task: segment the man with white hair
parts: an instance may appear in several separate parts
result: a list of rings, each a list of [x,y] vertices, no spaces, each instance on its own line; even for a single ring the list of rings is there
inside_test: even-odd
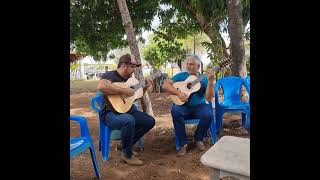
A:
[[[177,154],[182,156],[186,154],[188,142],[185,127],[184,119],[200,119],[200,121],[195,132],[194,139],[199,150],[202,151],[206,149],[203,143],[203,139],[206,134],[211,122],[212,122],[213,118],[212,114],[210,114],[210,107],[206,104],[206,100],[209,101],[214,97],[214,89],[215,75],[210,68],[207,72],[208,76],[201,81],[201,87],[199,91],[192,93],[189,97],[181,91],[176,89],[172,84],[176,82],[183,81],[187,79],[191,75],[200,76],[199,70],[201,65],[201,59],[197,56],[191,56],[187,58],[187,72],[181,72],[172,77],[172,80],[168,79],[164,82],[162,87],[168,92],[173,95],[177,95],[182,102],[187,102],[182,105],[178,105],[174,104],[172,106],[171,113],[175,130],[176,136],[178,137],[180,144],[180,148]]]

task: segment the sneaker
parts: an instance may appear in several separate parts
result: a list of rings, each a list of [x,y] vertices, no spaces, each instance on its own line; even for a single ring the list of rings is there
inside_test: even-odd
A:
[[[186,154],[187,148],[187,144],[183,145],[185,146],[182,146],[180,150],[178,150],[177,154],[180,156],[184,156]]]
[[[197,141],[196,144],[197,148],[201,151],[204,151],[205,150],[205,146],[203,142],[201,141]]]
[[[116,145],[116,149],[115,150],[119,152],[122,152],[122,146],[123,145],[120,144]],[[136,151],[132,150],[133,157],[134,156],[139,156],[139,153]]]
[[[121,161],[122,161],[130,165],[136,165],[140,166],[144,164],[143,161],[142,161],[134,156],[133,156],[129,158],[127,157],[122,153],[121,156]]]

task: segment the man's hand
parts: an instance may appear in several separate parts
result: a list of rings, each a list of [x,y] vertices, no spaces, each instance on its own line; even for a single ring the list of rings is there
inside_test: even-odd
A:
[[[143,88],[143,92],[144,92],[149,88],[152,83],[152,80],[149,78],[148,77],[145,81],[145,87]]]
[[[135,94],[135,90],[130,88],[124,88],[123,90],[123,94],[127,96],[128,97],[130,97],[134,95]]]
[[[179,93],[178,94],[178,98],[183,102],[189,101],[188,100],[188,96],[187,95],[180,91],[178,91]]]
[[[149,78],[146,79],[146,84],[145,88],[147,88],[152,84],[152,80]]]
[[[206,73],[208,77],[208,81],[213,82],[214,82],[216,78],[215,74],[212,69],[208,69]]]

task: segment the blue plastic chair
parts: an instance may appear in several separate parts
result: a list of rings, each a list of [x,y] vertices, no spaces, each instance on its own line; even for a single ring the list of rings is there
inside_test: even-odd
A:
[[[245,123],[245,126],[244,126],[250,134],[250,111],[249,114]],[[249,90],[250,88],[250,75],[247,75],[246,80],[249,86]]]
[[[101,150],[103,162],[104,161],[108,160],[109,154],[110,143],[111,135],[112,131],[113,131],[110,127],[106,125],[100,117],[101,113],[101,107],[103,103],[103,94],[100,92],[98,92],[95,97],[92,98],[90,102],[91,109],[98,113],[99,125],[99,150],[100,152]],[[143,152],[144,148],[144,147],[140,139],[137,143],[139,147]],[[98,107],[94,104],[98,103]],[[114,130],[115,131],[120,131],[118,130]],[[136,104],[135,104],[136,106],[138,105]]]
[[[246,75],[248,76],[245,78],[249,86],[250,89],[250,75]]]
[[[250,135],[250,111],[247,119],[246,119],[244,127],[248,132]]]
[[[74,138],[70,138],[70,158],[72,158],[77,155],[83,152],[87,149],[89,148],[95,173],[97,178],[100,178],[98,163],[97,163],[95,151],[89,131],[86,118],[85,118],[81,116],[70,116],[70,120],[78,122],[80,124],[81,132],[81,136],[79,137]]]
[[[214,120],[214,114],[212,106],[212,102],[210,101],[208,105],[210,106],[210,109],[212,113],[212,118],[213,118],[209,128],[213,143],[215,144],[217,142],[216,135],[216,130]],[[197,125],[199,123],[200,119],[188,119],[184,120],[185,125]],[[177,136],[175,135],[176,151],[177,149],[177,151],[181,149],[180,142]],[[174,132],[175,133],[175,129]]]
[[[250,89],[250,75],[247,75],[247,77],[245,79],[247,82],[249,86],[249,91]]]
[[[248,93],[250,99],[250,89],[249,85],[246,80],[240,77],[236,76],[228,76],[217,80],[217,81],[214,88],[215,94],[216,119],[216,131],[218,135],[222,126],[223,116],[224,112],[238,112],[242,113],[242,126],[244,126],[250,111],[250,102],[242,102],[241,99],[241,89],[242,85],[245,87]],[[223,92],[224,97],[224,101],[223,102],[219,102],[218,93],[219,87],[221,87]]]

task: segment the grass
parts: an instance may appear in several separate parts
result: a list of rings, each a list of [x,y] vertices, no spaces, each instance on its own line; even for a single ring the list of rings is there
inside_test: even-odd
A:
[[[97,91],[97,85],[99,80],[73,80],[75,81],[70,81],[70,92],[79,92],[85,90],[83,91],[93,92]]]

